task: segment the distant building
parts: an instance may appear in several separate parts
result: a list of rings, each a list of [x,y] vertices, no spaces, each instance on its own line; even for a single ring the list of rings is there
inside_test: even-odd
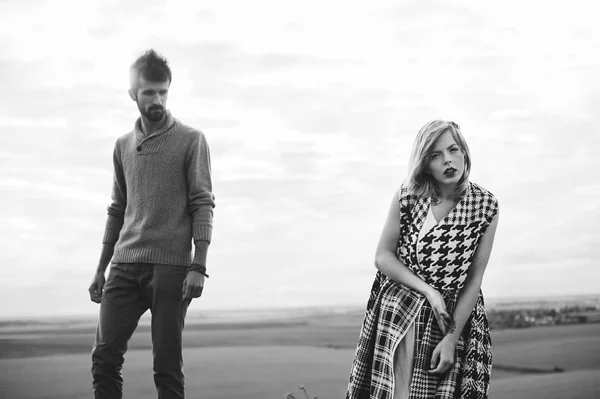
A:
[[[571,313],[564,316],[565,321],[569,322],[582,323],[589,323],[600,322],[600,311],[590,311],[586,312]]]

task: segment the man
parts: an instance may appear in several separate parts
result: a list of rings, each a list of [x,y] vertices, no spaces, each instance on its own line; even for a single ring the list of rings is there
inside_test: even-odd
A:
[[[140,113],[133,130],[117,140],[113,154],[114,181],[99,264],[89,290],[91,300],[101,305],[95,342],[92,353],[93,386],[95,398],[121,399],[123,381],[121,371],[128,342],[143,314],[150,308],[155,383],[160,399],[185,398],[182,351],[182,332],[187,309],[192,299],[201,296],[206,275],[206,255],[211,238],[214,201],[211,178],[209,148],[203,133],[183,124],[173,117],[165,107],[172,74],[166,60],[150,49],[131,65],[129,95],[136,103]],[[106,281],[104,275],[109,262],[111,267]],[[195,252],[192,260],[192,239],[194,240]]]

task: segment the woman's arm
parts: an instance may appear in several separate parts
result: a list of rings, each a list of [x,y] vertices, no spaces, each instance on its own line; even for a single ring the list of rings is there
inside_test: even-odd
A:
[[[473,260],[468,272],[467,279],[464,286],[459,295],[453,315],[453,321],[446,335],[455,342],[457,342],[464,326],[469,318],[477,301],[484,274],[492,249],[498,222],[498,213],[489,225],[487,230],[482,237],[474,256]]]
[[[392,200],[386,221],[378,243],[375,259],[375,265],[377,269],[387,277],[420,293],[425,296],[433,308],[438,324],[444,333],[446,333],[446,328],[450,319],[443,298],[440,293],[416,275],[401,261],[396,256],[396,251],[400,237],[401,206],[397,194],[395,194]]]
[[[415,290],[424,295],[431,287],[418,277],[401,261],[396,256],[396,251],[400,237],[400,230],[401,206],[396,194],[393,199],[377,246],[375,258],[375,267],[385,275],[395,281]]]
[[[450,325],[443,339],[434,351],[432,356],[431,367],[437,366],[431,373],[444,373],[454,363],[454,349],[463,329],[473,310],[476,304],[484,274],[492,249],[498,222],[498,213],[490,223],[480,242],[474,255],[472,263],[468,271],[467,279],[464,286],[459,295]],[[440,360],[439,365],[437,360],[439,356]]]

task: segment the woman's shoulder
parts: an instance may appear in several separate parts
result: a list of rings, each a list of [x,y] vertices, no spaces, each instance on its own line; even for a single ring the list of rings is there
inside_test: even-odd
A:
[[[470,182],[469,192],[468,196],[470,199],[469,203],[480,211],[480,213],[484,213],[489,218],[493,218],[499,210],[499,205],[498,200],[494,194],[490,191],[482,186],[474,182]]]
[[[397,191],[398,202],[399,201],[402,205],[413,204],[418,199],[417,195],[411,193],[406,182],[402,182],[402,183]]]
[[[496,202],[497,202],[497,198],[495,196],[492,192],[481,185],[474,182],[469,182],[470,188],[469,186],[470,194],[470,195],[476,198],[489,201]]]

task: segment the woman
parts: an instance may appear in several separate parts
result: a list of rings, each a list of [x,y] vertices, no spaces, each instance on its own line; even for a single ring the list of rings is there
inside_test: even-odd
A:
[[[469,181],[471,162],[469,149],[456,123],[437,120],[428,123],[418,133],[411,156],[408,178],[394,196],[376,252],[375,264],[378,270],[372,287],[353,365],[346,397],[350,399],[459,398],[487,398],[492,365],[491,340],[480,287],[491,251],[498,221],[498,203],[494,196],[482,187]]]

